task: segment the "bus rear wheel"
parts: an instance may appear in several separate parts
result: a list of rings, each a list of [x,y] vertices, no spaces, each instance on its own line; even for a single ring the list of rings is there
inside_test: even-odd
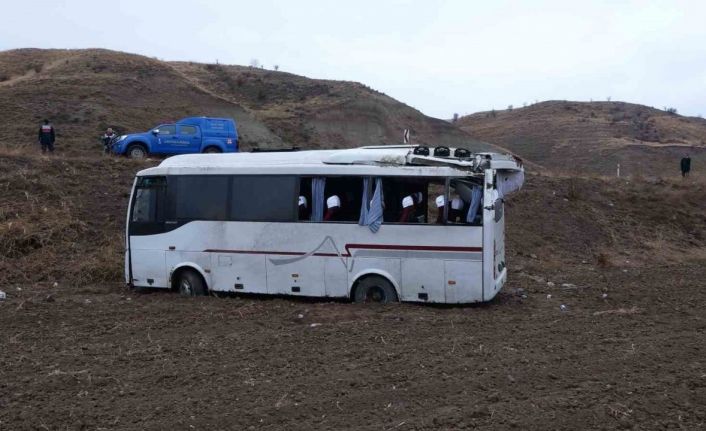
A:
[[[378,303],[385,303],[398,302],[398,297],[393,285],[384,277],[375,275],[371,275],[361,279],[357,284],[353,296],[354,302],[361,303],[369,302]]]
[[[179,273],[177,280],[177,287],[181,296],[203,296],[207,294],[207,290],[204,282],[200,275],[192,270],[184,270]]]

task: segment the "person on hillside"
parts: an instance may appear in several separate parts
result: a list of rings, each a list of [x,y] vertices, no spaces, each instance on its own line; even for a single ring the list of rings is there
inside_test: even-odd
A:
[[[680,166],[681,168],[682,177],[688,177],[691,167],[691,159],[689,155],[687,154],[681,160]]]
[[[105,154],[109,154],[111,150],[111,143],[112,141],[116,136],[112,128],[108,128],[106,132],[102,137],[101,139],[104,147],[104,152]]]
[[[54,149],[55,137],[55,131],[53,127],[50,123],[48,119],[44,119],[43,125],[40,126],[38,134],[38,140],[41,146],[42,152],[45,153],[48,151],[53,153]]]

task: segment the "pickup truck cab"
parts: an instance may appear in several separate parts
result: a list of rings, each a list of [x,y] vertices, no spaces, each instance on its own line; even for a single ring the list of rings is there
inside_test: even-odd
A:
[[[112,146],[112,152],[132,158],[143,158],[150,154],[161,154],[165,155],[195,153],[221,153],[238,151],[238,136],[235,121],[228,118],[188,117],[171,124],[163,124],[156,127],[147,132],[123,135],[116,139]]]

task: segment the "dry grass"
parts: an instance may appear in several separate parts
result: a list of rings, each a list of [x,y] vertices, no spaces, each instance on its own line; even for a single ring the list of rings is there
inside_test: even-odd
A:
[[[36,140],[36,129],[43,118],[51,119],[57,129],[57,152],[75,156],[100,153],[99,137],[109,125],[120,133],[144,131],[158,124],[189,116],[222,116],[234,118],[238,124],[242,148],[297,146],[301,148],[344,148],[372,144],[399,143],[404,128],[412,128],[415,142],[451,146],[474,146],[479,149],[492,148],[473,140],[470,136],[444,121],[424,116],[421,112],[357,83],[311,79],[287,73],[233,66],[165,62],[140,56],[105,50],[16,50],[0,52],[0,75],[11,77],[0,85],[0,146],[33,145]],[[35,66],[41,66],[41,73],[35,73]]]
[[[694,167],[706,166],[706,120],[669,114],[663,111],[640,105],[618,102],[595,102],[591,103],[558,101],[548,101],[512,111],[499,111],[495,117],[480,113],[461,118],[457,124],[475,137],[505,147],[527,160],[543,166],[548,169],[570,175],[593,173],[615,176],[618,163],[623,177],[638,176],[664,176],[679,175],[679,162],[685,153],[689,153],[694,161]]]
[[[674,179],[655,181],[615,181],[587,176],[571,178],[530,175],[523,190],[509,199],[507,205],[507,222],[508,254],[537,255],[528,262],[538,271],[561,270],[568,262],[587,262],[603,267],[631,267],[646,264],[673,264],[685,261],[706,261],[706,182],[687,183]],[[0,151],[0,283],[51,282],[80,284],[122,280],[124,218],[129,191],[135,172],[156,162],[132,162],[123,158],[17,155],[15,151]]]
[[[145,165],[110,158],[94,159],[33,155],[16,156],[12,151],[0,151],[0,200],[3,204],[0,210],[0,283],[51,282],[55,281],[82,284],[119,280],[122,274],[123,228],[125,211],[130,184],[136,170]]]

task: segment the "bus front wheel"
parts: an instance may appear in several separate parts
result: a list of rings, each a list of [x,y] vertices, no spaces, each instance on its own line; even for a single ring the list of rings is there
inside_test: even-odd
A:
[[[368,302],[385,303],[398,302],[398,297],[394,287],[388,280],[381,276],[375,275],[371,275],[360,280],[356,285],[353,296],[353,300],[358,303]]]
[[[178,275],[177,284],[179,292],[182,296],[202,296],[206,295],[207,291],[204,281],[199,274],[192,270],[184,270]]]

